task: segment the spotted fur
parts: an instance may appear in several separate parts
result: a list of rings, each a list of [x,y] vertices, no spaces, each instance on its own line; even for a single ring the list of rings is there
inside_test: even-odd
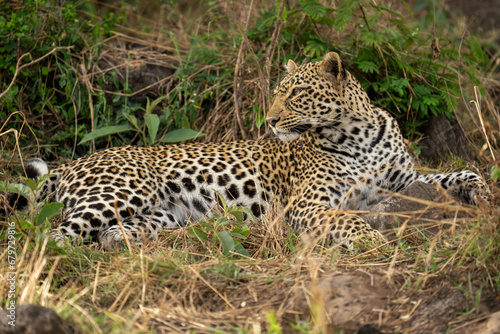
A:
[[[369,226],[363,219],[347,210],[364,210],[378,200],[380,191],[399,192],[417,180],[439,184],[446,189],[456,188],[473,204],[488,190],[478,175],[468,171],[449,174],[419,175],[411,158],[406,149],[396,121],[384,110],[374,107],[358,81],[345,69],[337,53],[328,53],[322,61],[298,66],[291,60],[287,65],[288,72],[275,90],[274,101],[266,120],[279,139],[264,141],[241,141],[229,143],[198,143],[167,146],[139,147],[129,146],[107,149],[76,160],[50,171],[54,176],[45,183],[38,195],[64,203],[64,221],[51,231],[52,238],[61,241],[68,237],[98,240],[108,247],[122,243],[124,238],[118,222],[122,223],[125,233],[137,242],[152,238],[165,227],[183,226],[186,222],[202,218],[217,206],[217,194],[222,195],[229,205],[235,204],[250,208],[256,217],[261,217],[273,200],[284,206],[284,219],[295,228],[302,231],[327,227],[334,242],[343,243],[364,237],[382,239],[380,233]]]

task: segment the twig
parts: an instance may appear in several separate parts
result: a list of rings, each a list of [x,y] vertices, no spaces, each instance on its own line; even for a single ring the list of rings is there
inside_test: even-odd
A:
[[[461,75],[461,50],[462,46],[465,36],[467,33],[467,31],[464,31],[464,33],[462,35],[458,49],[459,58],[458,61],[458,67],[457,72],[458,70],[458,77],[457,75],[458,81],[458,82],[461,94],[464,104],[469,112],[470,113],[472,113],[468,105],[465,100],[464,95],[463,88],[462,90]]]
[[[449,333],[451,333],[468,326],[478,322],[482,321],[491,317],[493,315],[491,314],[486,314],[488,315],[481,316],[477,318],[456,327],[450,330]],[[454,322],[449,322],[448,325],[451,325],[462,321],[452,321]]]
[[[271,43],[267,54],[263,71],[264,79],[264,86],[268,89],[265,92],[265,101],[268,102],[269,100],[269,93],[270,77],[271,67],[273,56],[277,42],[278,37],[280,34],[282,22],[282,17],[284,9],[285,1],[286,0],[282,0],[280,4],[280,8],[277,16],[277,20],[276,25],[271,38]]]
[[[462,86],[461,75],[462,75],[461,70],[462,65],[461,56],[461,51],[464,39],[465,39],[467,33],[466,29],[462,35],[460,41],[460,43],[458,49],[458,56],[459,54],[457,71],[458,73],[457,78],[461,96],[464,104],[475,126],[478,127],[477,122],[470,108],[468,103],[466,102],[465,97]],[[456,117],[459,124],[463,132],[463,127],[458,117]],[[466,138],[470,142],[472,141],[471,140],[467,135]]]
[[[221,298],[232,310],[236,310],[235,306],[223,295],[212,285],[198,272],[193,268],[191,267],[189,267],[204,284],[205,284]]]
[[[123,225],[120,219],[120,215],[118,212],[117,203],[119,202],[115,201],[114,204],[114,208],[117,219],[118,224],[122,233],[124,240],[129,251],[132,251],[131,245],[130,244],[129,239],[125,232]]]
[[[21,163],[24,169],[24,165],[22,160],[22,156],[19,145],[19,138],[20,136],[17,130],[13,129],[10,129],[2,133],[0,133],[0,137],[7,134],[11,132],[13,132],[15,137],[16,145],[15,145],[16,147],[21,160]]]
[[[490,143],[489,138],[486,131],[482,116],[480,109],[479,101],[478,96],[478,87],[474,85],[474,91],[476,99],[477,100],[471,100],[470,103],[474,103],[474,104],[476,108],[481,125],[481,128],[486,140],[487,144],[488,147],[492,156],[494,162],[496,159]]]
[[[21,69],[32,65],[42,60],[57,51],[64,49],[71,49],[74,47],[72,46],[68,47],[57,47],[41,57],[21,66],[20,67],[21,60],[27,56],[31,56],[31,54],[30,53],[26,53],[21,56],[18,60],[16,65],[16,69],[13,78],[11,82],[7,88],[3,93],[0,93],[0,99],[4,97],[10,90],[14,84],[17,77]]]
[[[237,58],[234,75],[234,94],[233,94],[235,106],[235,111],[236,121],[243,138],[243,139],[247,139],[246,131],[241,117],[242,107],[242,98],[241,89],[244,82],[243,78],[244,74],[243,66],[245,62],[245,56],[246,48],[248,45],[247,37],[248,27],[252,10],[253,4],[253,0],[251,0],[250,5],[248,9],[248,15],[245,19],[244,29],[242,33],[243,38],[240,46]]]
[[[362,13],[363,17],[363,19],[369,31],[372,32],[372,30],[370,26],[366,17],[365,11],[364,10],[360,2],[358,5]]]

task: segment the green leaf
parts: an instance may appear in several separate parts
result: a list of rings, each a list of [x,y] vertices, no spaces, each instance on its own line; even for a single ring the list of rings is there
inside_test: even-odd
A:
[[[403,24],[406,22],[404,21],[403,20],[403,16],[399,13],[387,7],[379,5],[371,4],[369,5],[374,8],[375,8],[379,11],[385,11],[402,19],[401,22]],[[398,25],[393,22],[395,20],[390,20],[390,22],[394,25]],[[405,34],[407,34],[406,32]]]
[[[259,106],[255,105],[254,107],[253,105],[253,111],[255,115],[255,121],[257,128],[261,128],[263,124],[264,126],[265,121],[265,117],[264,113]]]
[[[244,235],[234,231],[229,231],[229,233],[230,235],[239,239],[243,239],[242,240],[246,239],[246,235],[245,237]]]
[[[386,34],[378,32],[373,32],[367,31],[361,35],[361,40],[365,45],[373,47],[377,46],[382,43],[385,39],[386,38]]]
[[[491,176],[494,182],[498,182],[497,181],[500,177],[500,167],[498,166],[493,166],[491,170]]]
[[[209,219],[209,221],[212,223],[208,223],[204,221],[200,221],[200,225],[206,230],[208,231],[212,231],[214,230],[213,227],[213,220]]]
[[[134,129],[128,124],[122,124],[124,125],[111,126],[103,127],[85,135],[79,143],[80,144],[82,144],[88,141],[105,136],[112,135],[119,133],[129,131]]]
[[[276,317],[273,311],[268,311],[266,314],[267,322],[268,320],[269,332],[268,330],[269,333],[278,334],[282,334],[282,329],[279,323],[276,319]]]
[[[374,63],[370,61],[362,61],[358,63],[358,67],[362,72],[367,73],[374,73],[374,72],[378,74],[379,73],[378,66]]]
[[[255,216],[253,214],[251,210],[245,207],[235,206],[229,206],[231,207],[227,208],[227,213],[232,214],[237,220],[242,222],[244,219],[244,214],[247,214],[253,220],[255,220]]]
[[[223,212],[224,211],[226,211],[227,207],[227,206],[226,202],[224,198],[220,193],[215,190],[214,189],[215,194],[219,197],[219,201],[222,205]]]
[[[228,218],[222,217],[220,218],[216,221],[215,226],[216,229],[222,226],[226,225],[231,222],[227,219]]]
[[[45,183],[46,180],[51,178],[55,176],[54,174],[47,174],[43,175],[36,180],[36,186],[35,190],[37,191],[41,189]]]
[[[282,18],[281,17],[282,22],[285,22],[287,19],[287,14],[286,5],[283,9]],[[280,8],[279,4],[280,4],[278,0],[276,3],[276,7],[275,10],[277,15],[279,12],[279,8]],[[281,0],[283,1],[285,0]]]
[[[179,130],[174,130],[169,132],[162,138],[161,142],[168,143],[173,143],[192,139],[204,136],[205,134],[199,132],[194,130],[188,129],[177,129]]]
[[[228,207],[228,213],[232,214],[236,219],[238,221],[242,221],[244,220],[244,216],[243,212],[235,210],[234,209],[233,211],[231,206],[229,209]]]
[[[244,239],[250,234],[250,230],[247,224],[244,225],[240,227],[235,228],[232,232],[236,233],[243,236],[242,240],[243,239]]]
[[[327,51],[327,47],[324,41],[319,39],[313,38],[309,40],[308,40],[304,49],[304,53],[306,54],[313,59],[316,58],[322,57]]]
[[[433,95],[429,95],[427,96],[423,96],[423,103],[430,106],[435,106],[439,105],[439,100]]]
[[[33,179],[22,177],[21,176],[21,181],[26,184],[29,188],[30,189],[34,191],[37,187],[37,182]]]
[[[445,101],[446,106],[447,110],[445,111],[449,112],[452,110],[456,110],[458,107],[458,103],[457,99],[451,97],[449,93],[446,91],[444,91],[440,93],[440,95],[441,99]]]
[[[6,182],[0,182],[0,192],[6,192],[11,193],[20,194],[25,197],[29,197],[30,191],[29,187],[23,184],[15,184],[8,182],[4,181]]]
[[[194,237],[197,238],[202,241],[207,241],[209,240],[207,235],[204,231],[199,228],[192,226],[190,226],[189,229],[189,235],[194,238]]]
[[[483,50],[483,49],[480,44],[478,39],[474,36],[470,35],[468,39],[469,46],[476,60],[476,61],[481,62],[485,64],[489,64],[490,62],[488,57]]]
[[[56,202],[52,202],[44,205],[37,217],[36,222],[37,226],[38,226],[44,223],[46,219],[50,219],[60,214],[61,210],[64,206],[62,203]]]
[[[419,99],[422,97],[420,96],[428,95],[431,93],[427,86],[423,85],[418,85],[414,87],[413,86],[413,90]]]
[[[234,252],[243,256],[250,257],[250,254],[248,252],[241,244],[237,243],[235,245]]]
[[[134,115],[130,115],[130,114],[123,113],[123,114],[125,117],[132,125],[135,129],[140,129],[139,121],[137,119]]]
[[[150,144],[154,144],[159,127],[160,121],[159,117],[155,114],[145,114],[144,117],[146,125],[148,129]]]
[[[299,4],[300,4],[304,12],[309,16],[315,21],[319,20],[321,18],[325,15],[326,11],[326,9],[322,3],[321,3],[317,0],[299,0]]]
[[[359,4],[360,0],[344,0],[340,5],[335,18],[335,25],[336,29],[342,31],[345,27],[347,22],[353,15],[353,13],[355,9]]]
[[[217,237],[221,243],[222,246],[224,251],[224,254],[227,255],[235,249],[236,243],[233,239],[228,232],[222,231],[220,232],[216,232]]]
[[[149,99],[147,99],[146,114],[152,114],[152,112],[157,105],[162,101],[168,98],[168,96],[163,96],[156,99],[152,102],[150,103]]]
[[[34,228],[34,226],[28,221],[24,220],[20,220],[18,221],[20,225],[23,229],[25,229],[29,230]]]
[[[409,83],[408,79],[403,78],[399,78],[391,77],[392,81],[390,85],[391,89],[396,92],[401,96],[405,95],[406,89],[409,85]]]

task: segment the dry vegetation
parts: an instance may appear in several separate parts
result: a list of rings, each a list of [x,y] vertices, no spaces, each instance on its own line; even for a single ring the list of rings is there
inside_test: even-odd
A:
[[[67,322],[74,333],[173,333],[177,332],[300,333],[494,333],[487,328],[500,324],[500,216],[498,208],[486,206],[463,208],[457,201],[448,198],[445,203],[419,201],[425,206],[418,211],[391,215],[400,217],[400,228],[385,233],[394,235],[391,243],[376,245],[358,245],[354,250],[328,245],[292,231],[281,221],[278,208],[261,222],[249,224],[250,234],[241,242],[250,255],[227,254],[208,230],[208,241],[197,238],[189,228],[165,231],[160,238],[143,246],[114,252],[104,252],[95,245],[82,245],[65,252],[51,246],[40,233],[41,229],[18,229],[15,267],[18,305],[33,303],[52,308]],[[258,127],[260,112],[269,109],[271,83],[280,76],[283,47],[279,46],[280,22],[275,23],[275,36],[259,46],[239,37],[257,22],[253,19],[267,5],[261,1],[250,1],[242,8],[239,2],[222,1],[209,10],[219,15],[207,21],[202,17],[209,5],[183,6],[190,1],[181,1],[175,12],[153,6],[130,9],[127,25],[119,25],[104,42],[103,51],[95,58],[90,44],[71,60],[78,78],[88,89],[88,106],[80,105],[76,96],[73,102],[75,114],[83,108],[94,109],[96,93],[105,92],[109,102],[115,97],[143,104],[194,80],[201,73],[214,76],[232,76],[232,82],[196,88],[202,99],[189,95],[189,84],[184,91],[201,110],[208,99],[213,109],[196,115],[194,122],[210,141],[261,137],[265,132],[264,126]],[[483,176],[499,160],[498,145],[500,122],[498,81],[491,79],[485,85],[488,94],[459,113],[469,141],[478,147],[475,162]],[[50,116],[33,113],[25,106],[25,123],[17,122],[16,132],[0,126],[2,137],[2,171],[13,171],[38,148],[36,142],[19,150],[16,144],[20,135],[36,139],[25,127],[43,121],[52,133],[68,126],[52,109]],[[227,29],[232,37],[225,50],[207,40],[206,50],[221,52],[220,62],[188,67],[194,30],[200,37],[214,27]],[[113,82],[100,82],[113,69],[118,80],[130,82],[129,91],[113,91]],[[416,228],[405,225],[405,218],[440,211]],[[0,258],[0,277],[9,275],[8,249],[2,247]],[[62,149],[43,141],[41,155],[60,157]],[[75,137],[66,142],[67,157],[80,154]],[[458,158],[453,163],[443,162],[440,170],[463,168],[464,162]],[[0,296],[6,296],[9,290],[8,281],[0,279]],[[323,35],[342,40],[341,32],[321,31]],[[464,83],[463,99],[474,90],[472,83]],[[95,6],[104,13],[115,5],[99,3]],[[497,206],[499,202],[497,185],[490,179]],[[6,237],[7,221],[2,221],[0,227]],[[175,69],[184,68],[183,76],[174,75]],[[117,142],[110,139],[100,145],[112,145]],[[32,212],[28,220],[35,221],[37,212]],[[185,97],[177,96],[184,107]],[[160,138],[168,131],[160,128]],[[0,244],[6,247],[5,237]]]
[[[34,303],[51,307],[72,325],[76,333],[136,333],[153,332],[164,333],[188,331],[201,332],[281,332],[302,332],[349,333],[370,325],[384,333],[402,332],[413,333],[445,332],[462,333],[476,332],[479,324],[499,309],[498,296],[498,219],[479,209],[469,208],[477,218],[465,220],[428,220],[426,226],[390,244],[362,246],[356,252],[337,247],[323,247],[318,240],[309,240],[304,236],[297,237],[278,219],[250,225],[251,232],[244,244],[251,257],[226,257],[220,246],[213,243],[200,241],[184,229],[165,232],[161,238],[142,247],[107,254],[93,246],[76,247],[71,253],[61,255],[47,249],[46,241],[33,241],[29,235],[19,238],[17,264],[18,304]],[[422,232],[431,225],[440,232],[429,237]],[[7,268],[5,251],[2,255],[3,268]],[[6,283],[2,281],[1,291],[7,291]]]

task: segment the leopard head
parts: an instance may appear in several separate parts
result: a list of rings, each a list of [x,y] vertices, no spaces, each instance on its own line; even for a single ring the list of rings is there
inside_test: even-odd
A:
[[[276,88],[274,92],[274,99],[273,104],[267,115],[266,120],[275,134],[283,141],[295,140],[303,133],[309,131],[320,132],[325,128],[331,128],[336,126],[351,112],[370,105],[368,96],[359,83],[344,67],[338,54],[330,51],[321,61],[309,63],[299,66],[290,59],[286,65],[287,73]]]

